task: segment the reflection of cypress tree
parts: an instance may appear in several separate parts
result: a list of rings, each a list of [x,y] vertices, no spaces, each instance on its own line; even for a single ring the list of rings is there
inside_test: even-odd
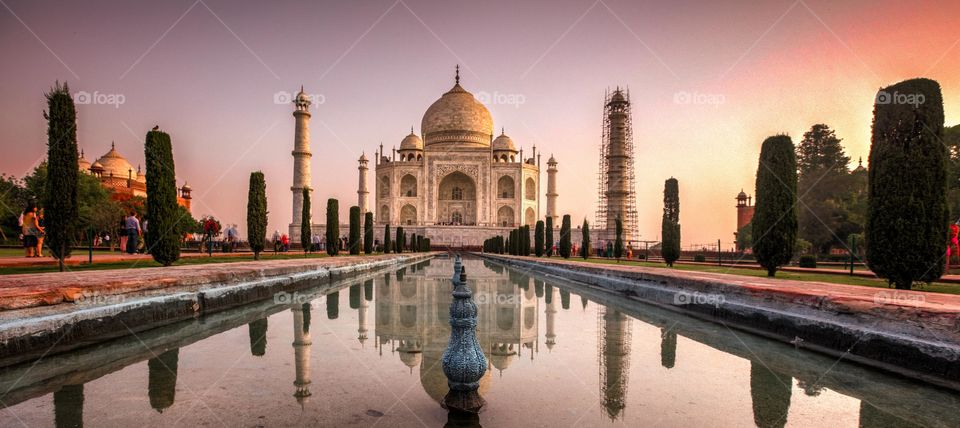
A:
[[[502,265],[501,265],[487,261],[489,260],[484,260],[483,262],[485,267],[491,270],[497,274],[499,274],[498,275],[503,273],[503,269]]]
[[[535,293],[537,298],[542,298],[544,295],[544,282],[541,280],[535,279],[534,281],[535,289]]]
[[[584,296],[580,296],[582,307],[584,309],[586,308],[588,303],[588,299]]]
[[[400,268],[396,273],[396,277],[398,281],[402,281],[405,273],[406,273],[406,268]]]
[[[552,301],[553,293],[553,286],[549,284],[548,283],[545,287],[545,303],[549,305]]]
[[[865,428],[884,427],[909,428],[920,427],[921,425],[915,424],[904,420],[876,408],[865,401],[861,401],[860,406],[860,411],[859,428]]]
[[[302,306],[303,331],[303,333],[308,334],[310,329],[311,313],[312,307],[310,303],[304,303]]]
[[[361,291],[359,284],[354,284],[349,287],[349,305],[351,309],[359,309],[361,297],[360,293]]]
[[[267,342],[266,335],[268,327],[268,322],[266,317],[252,322],[248,324],[248,329],[251,353],[254,356],[264,356]]]
[[[364,296],[365,300],[370,301],[374,300],[373,299],[373,281],[374,280],[370,279],[364,282]]]
[[[676,358],[677,335],[675,332],[665,329],[661,329],[661,365],[664,367],[669,369],[674,367]]]
[[[148,361],[148,391],[151,407],[162,413],[163,410],[168,408],[174,404],[176,387],[179,353],[179,348],[166,352]]]
[[[327,316],[328,320],[334,320],[338,318],[339,312],[339,293],[340,292],[336,291],[331,293],[326,296],[326,304]]]
[[[786,425],[792,390],[792,380],[790,376],[772,372],[762,364],[755,362],[751,362],[750,379],[754,419],[757,426],[761,428],[776,427],[782,427]]]
[[[55,425],[57,428],[68,427],[83,427],[83,411],[84,397],[83,384],[78,385],[66,385],[54,393],[54,398]]]
[[[562,289],[560,289],[561,305],[563,310],[568,310],[570,306],[570,295],[569,291]]]

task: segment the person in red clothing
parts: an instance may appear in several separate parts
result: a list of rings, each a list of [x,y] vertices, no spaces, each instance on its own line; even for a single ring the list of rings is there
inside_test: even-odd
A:
[[[281,239],[282,251],[285,252],[289,250],[289,237],[285,234],[281,235]]]

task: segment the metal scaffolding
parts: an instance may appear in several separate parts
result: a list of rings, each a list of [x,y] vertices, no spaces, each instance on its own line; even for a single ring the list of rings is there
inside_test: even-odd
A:
[[[611,92],[609,88],[605,93],[602,134],[597,180],[598,184],[598,202],[593,229],[599,231],[599,239],[615,239],[615,220],[618,210],[623,224],[623,239],[625,244],[634,243],[639,239],[636,200],[634,157],[634,147],[632,135],[632,117],[629,91],[618,88]],[[624,180],[627,186],[622,186]]]

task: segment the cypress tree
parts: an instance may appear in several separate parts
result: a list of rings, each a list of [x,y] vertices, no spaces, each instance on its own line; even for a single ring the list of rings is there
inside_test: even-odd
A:
[[[150,402],[152,408],[161,412],[174,404],[177,379],[178,375],[179,348],[175,348],[148,360],[148,395]]]
[[[385,226],[384,232],[383,253],[388,255],[392,249],[392,243],[391,238],[390,227],[388,223]]]
[[[249,183],[247,213],[247,236],[250,247],[254,254],[254,259],[259,260],[260,254],[263,250],[265,246],[265,242],[267,222],[267,201],[265,193],[266,189],[264,175],[261,171],[251,172]]]
[[[326,247],[328,255],[335,256],[339,253],[339,207],[338,200],[333,198],[328,199],[326,214]]]
[[[523,237],[524,241],[523,254],[525,256],[530,256],[532,252],[531,244],[531,240],[530,225],[523,225]]]
[[[570,233],[571,233],[571,220],[569,215],[564,215],[562,219],[562,223],[560,231],[560,239],[559,252],[560,256],[566,259],[571,256],[572,245]]]
[[[397,253],[401,253],[404,251],[405,241],[405,234],[402,226],[398,226],[396,230],[396,234],[395,245]]]
[[[543,256],[544,250],[544,222],[541,220],[536,223],[535,235],[534,250],[536,256],[539,257]]]
[[[547,216],[545,224],[545,253],[547,257],[551,257],[553,254],[554,239],[553,236],[553,216]]]
[[[623,226],[622,221],[618,216],[616,219],[615,230],[616,236],[614,246],[614,256],[618,261],[623,255],[623,251],[624,249],[622,236],[623,234]]]
[[[47,102],[47,111],[43,114],[48,123],[48,131],[47,173],[44,198],[45,216],[45,240],[54,258],[58,260],[60,272],[64,271],[64,259],[70,256],[71,240],[74,235],[78,214],[78,191],[79,171],[76,129],[76,109],[67,84],[61,85],[57,81],[51,91],[45,95]]]
[[[326,304],[327,320],[334,320],[338,318],[339,314],[339,291],[334,291],[326,296]]]
[[[753,251],[758,263],[767,270],[768,276],[773,277],[778,268],[790,262],[796,241],[798,226],[796,207],[797,168],[794,147],[790,137],[785,135],[778,135],[767,138],[762,145],[756,179],[756,207],[752,222],[754,240]]]
[[[587,260],[590,256],[591,242],[590,240],[589,227],[588,221],[585,219],[583,223],[582,232],[582,236],[581,257]]]
[[[512,254],[512,250],[511,245],[510,238],[513,234],[512,230],[507,238],[506,238],[504,246],[504,252],[507,254]]]
[[[358,206],[351,206],[349,212],[349,237],[348,235],[349,251],[349,255],[358,255],[360,252],[361,228],[360,221],[360,210]]]
[[[369,254],[373,253],[374,249],[374,227],[373,212],[367,212],[364,216],[364,234],[363,247],[365,254]]]
[[[149,251],[155,261],[167,267],[180,258],[180,238],[178,222],[188,220],[180,218],[177,200],[177,190],[175,174],[175,167],[172,152],[171,140],[168,134],[160,131],[149,131],[146,136],[145,147],[147,206],[147,217],[150,226],[147,228],[146,241],[149,245]]]
[[[944,118],[942,94],[938,82],[928,79],[912,79],[881,89],[875,105],[868,175],[868,208],[865,231],[867,264],[874,273],[900,289],[910,289],[915,281],[931,282],[940,277],[944,269],[944,242],[948,233],[947,179],[946,170],[948,154],[941,140]]]
[[[664,194],[664,204],[661,231],[662,241],[661,246],[662,256],[667,265],[672,267],[674,262],[679,258],[681,252],[680,243],[679,206],[678,181],[672,177],[665,181]]]
[[[311,227],[312,223],[311,214],[311,209],[310,192],[308,188],[302,189],[303,203],[301,217],[300,243],[305,253],[311,250]]]

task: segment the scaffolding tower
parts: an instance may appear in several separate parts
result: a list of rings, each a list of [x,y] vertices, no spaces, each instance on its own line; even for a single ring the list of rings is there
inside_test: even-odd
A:
[[[615,240],[615,220],[619,216],[623,224],[623,240],[625,244],[636,243],[639,239],[636,200],[634,157],[634,147],[632,135],[632,117],[629,90],[617,87],[614,91],[606,90],[604,103],[602,136],[600,148],[598,175],[598,202],[593,229],[598,231],[598,239]]]
[[[609,418],[614,421],[624,414],[629,377],[632,330],[631,318],[617,311],[601,305],[597,311],[598,353],[599,381],[601,404]]]

